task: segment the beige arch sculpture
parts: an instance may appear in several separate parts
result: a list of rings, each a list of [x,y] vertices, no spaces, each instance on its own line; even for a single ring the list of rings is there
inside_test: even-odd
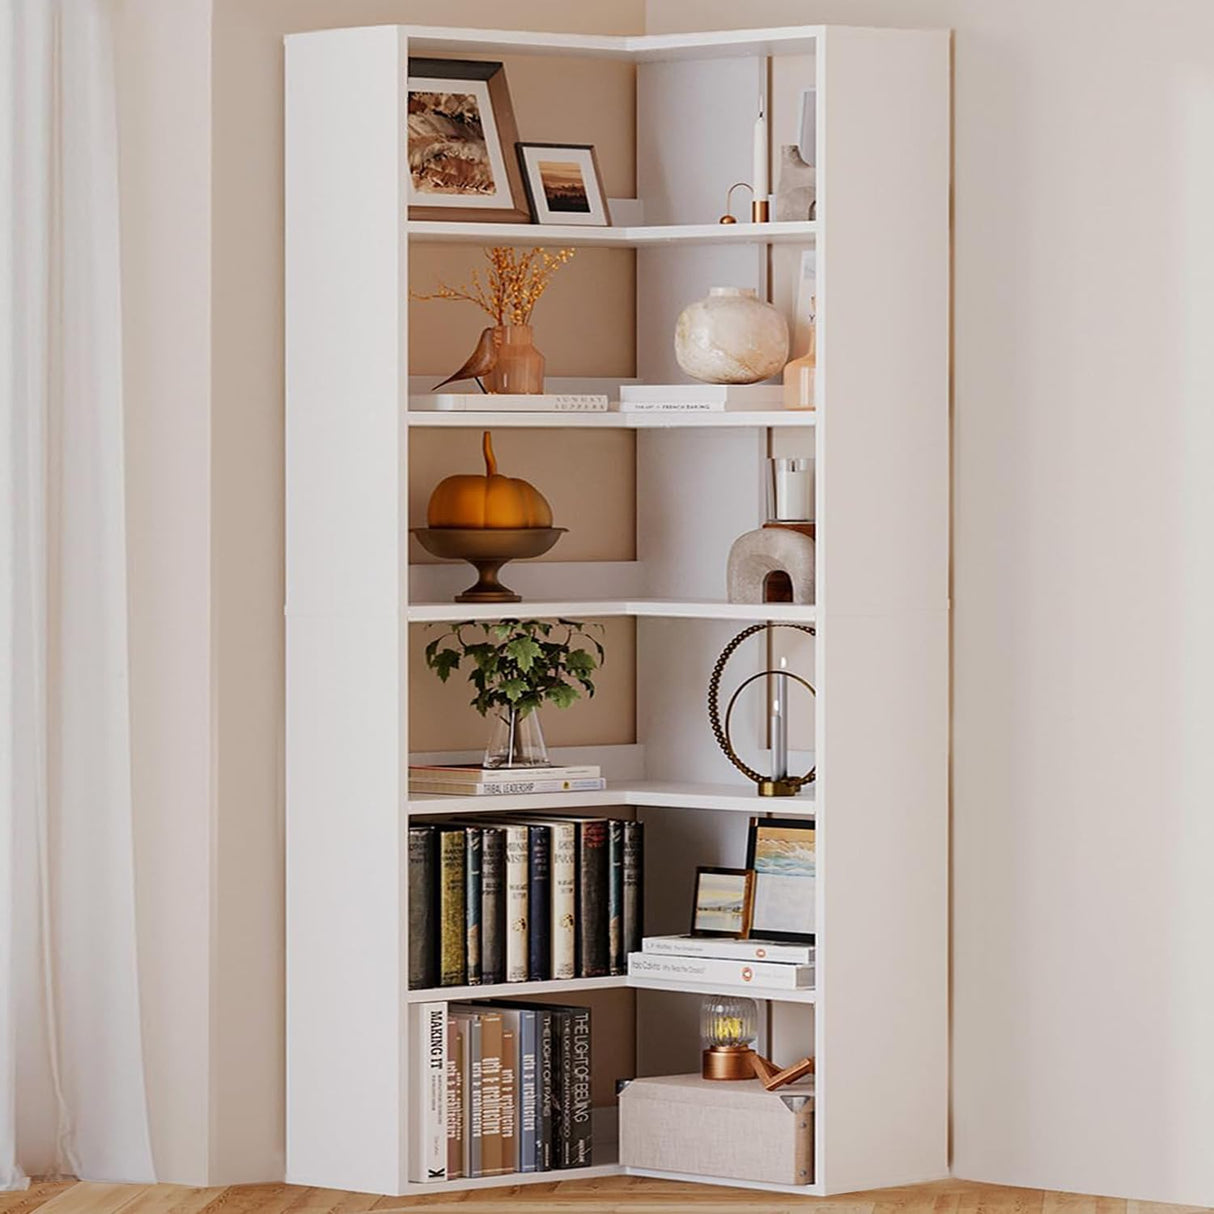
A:
[[[761,603],[765,601],[765,589],[768,577],[775,572],[784,572],[791,582],[793,602],[799,604],[813,604],[815,600],[815,548],[813,540],[799,532],[783,528],[763,528],[744,533],[732,544],[727,565],[728,601],[743,603]]]

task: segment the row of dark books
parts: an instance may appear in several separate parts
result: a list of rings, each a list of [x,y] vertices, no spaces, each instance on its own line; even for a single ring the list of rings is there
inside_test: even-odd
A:
[[[420,1005],[421,1029],[414,1107],[418,1112],[412,1178],[422,1182],[590,1166],[593,1159],[590,1009],[523,1003],[463,1004],[436,1002]]]
[[[412,989],[626,974],[628,953],[642,948],[643,834],[641,823],[600,818],[493,819],[492,823],[410,824],[408,878],[409,982]]]

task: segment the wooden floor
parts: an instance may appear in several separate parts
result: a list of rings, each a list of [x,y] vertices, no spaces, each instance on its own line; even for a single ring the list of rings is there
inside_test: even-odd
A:
[[[367,1211],[420,1210],[452,1206],[451,1214],[516,1214],[537,1209],[547,1214],[781,1214],[815,1208],[823,1214],[1182,1214],[1207,1208],[1164,1205],[978,1184],[957,1180],[822,1199],[775,1196],[744,1190],[692,1185],[630,1177],[615,1177],[597,1180],[576,1180],[404,1199],[277,1184],[200,1188],[166,1185],[140,1186],[69,1182],[36,1182],[24,1193],[0,1193],[0,1214],[199,1214],[363,1214]]]

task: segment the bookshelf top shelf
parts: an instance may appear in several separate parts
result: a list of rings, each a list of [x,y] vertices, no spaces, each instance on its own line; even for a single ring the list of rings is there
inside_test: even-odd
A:
[[[810,53],[823,27],[803,26],[644,35],[609,35],[406,25],[398,27],[408,41],[409,54],[525,53],[531,55],[567,55],[644,62],[783,54]]]
[[[722,224],[718,223],[639,226],[619,226],[597,227],[586,226],[410,220],[405,227],[410,240],[425,243],[542,246],[580,246],[633,248],[662,245],[808,244],[816,240],[816,221]]]

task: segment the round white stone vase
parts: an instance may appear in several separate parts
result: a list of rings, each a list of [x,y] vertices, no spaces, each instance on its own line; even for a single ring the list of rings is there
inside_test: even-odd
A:
[[[712,287],[707,298],[688,305],[679,316],[675,336],[675,353],[679,366],[690,376],[703,382],[719,384],[756,384],[780,372],[788,359],[789,336],[787,324],[782,314],[770,304],[759,299],[754,288]]]

